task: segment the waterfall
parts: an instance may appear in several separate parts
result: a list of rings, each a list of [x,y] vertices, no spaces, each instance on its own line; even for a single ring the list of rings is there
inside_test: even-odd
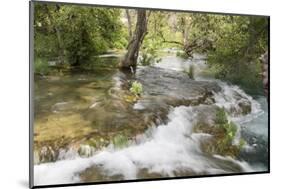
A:
[[[158,173],[164,176],[174,177],[176,173],[184,172],[196,174],[208,174],[231,173],[231,170],[223,169],[220,164],[221,156],[205,157],[200,148],[200,142],[212,136],[202,133],[192,133],[193,123],[196,118],[196,113],[192,107],[181,106],[171,109],[169,116],[169,123],[150,128],[150,130],[139,137],[139,143],[135,144],[134,143],[127,147],[122,149],[117,149],[110,145],[105,149],[88,158],[76,157],[73,159],[60,160],[56,162],[37,165],[34,167],[35,175],[35,185],[41,185],[51,183],[55,184],[79,182],[79,175],[78,173],[93,166],[99,166],[107,176],[122,175],[124,179],[137,179],[137,175],[140,170],[146,169],[150,173]],[[232,162],[240,166],[242,171],[250,171],[252,170],[247,163],[238,161],[230,158],[226,160]],[[210,159],[216,158],[216,161],[211,161]]]
[[[61,150],[57,162],[43,163],[34,166],[34,175],[35,185],[63,184],[83,182],[80,175],[91,169],[105,180],[124,179],[135,179],[142,178],[146,175],[158,175],[155,177],[174,177],[180,175],[203,175],[248,172],[267,169],[266,167],[254,166],[248,162],[231,158],[227,156],[205,154],[201,148],[201,143],[213,137],[210,134],[193,132],[194,123],[198,120],[198,110],[193,106],[177,106],[171,108],[168,114],[168,118],[166,122],[152,125],[146,132],[135,137],[137,140],[130,141],[128,146],[121,148],[116,148],[111,144],[102,149],[96,150],[87,146],[81,148],[82,155],[71,149],[69,151]],[[228,113],[228,119],[232,121],[238,126],[238,130],[235,141],[237,143],[241,135],[242,126],[249,125],[257,125],[255,120],[267,115],[261,103],[245,93],[241,88],[216,79],[200,77],[200,71],[206,68],[204,62],[199,56],[195,61],[185,61],[176,57],[169,57],[162,59],[162,64],[156,64],[157,67],[179,71],[182,71],[192,64],[195,66],[196,80],[203,80],[215,82],[221,87],[221,91],[213,94],[215,103],[213,105],[224,108]],[[261,122],[259,129],[263,134],[266,133],[267,122]],[[133,105],[135,110],[143,110],[142,103],[137,102]],[[256,144],[248,144],[247,148],[250,148]],[[243,114],[245,106],[247,109],[247,114]],[[209,106],[207,105],[198,105],[201,106]]]

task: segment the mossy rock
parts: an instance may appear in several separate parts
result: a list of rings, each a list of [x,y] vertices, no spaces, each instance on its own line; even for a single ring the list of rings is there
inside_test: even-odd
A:
[[[238,103],[238,105],[241,109],[243,115],[245,115],[251,113],[252,109],[251,108],[251,103],[247,101],[242,101]]]
[[[207,153],[211,155],[217,154],[225,156],[237,157],[237,156],[240,152],[241,149],[245,143],[241,138],[241,142],[237,145],[233,145],[233,141],[237,131],[237,127],[234,123],[229,121],[227,118],[227,114],[224,109],[220,108],[216,108],[216,113],[214,119],[214,123],[211,125],[202,122],[198,122],[193,128],[193,132],[198,133],[206,133],[212,135],[213,137],[208,140],[203,141],[201,145],[203,152]]]
[[[202,151],[211,155],[217,154],[221,155],[226,156],[236,157],[238,154],[240,150],[238,146],[232,144],[232,140],[227,135],[227,133],[224,128],[221,128],[214,126],[211,127],[207,125],[196,125],[193,130],[196,133],[204,133],[211,134],[213,137],[201,143]]]

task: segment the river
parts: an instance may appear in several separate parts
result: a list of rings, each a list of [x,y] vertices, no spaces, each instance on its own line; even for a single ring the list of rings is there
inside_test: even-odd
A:
[[[251,96],[247,94],[238,86],[204,75],[204,70],[208,69],[206,65],[204,56],[197,55],[191,60],[187,60],[177,57],[173,53],[162,57],[161,61],[150,68],[138,67],[136,75],[122,73],[115,68],[120,58],[113,56],[102,56],[97,69],[77,69],[65,71],[59,71],[55,74],[43,77],[35,76],[35,134],[34,138],[35,150],[34,156],[35,162],[34,171],[35,185],[63,184],[81,182],[90,182],[184,176],[191,176],[263,171],[268,171],[268,117],[267,102],[264,96],[256,95]],[[201,132],[194,132],[194,125],[201,119],[208,122],[214,112],[214,107],[224,107],[228,112],[228,120],[234,122],[237,127],[237,132],[232,144],[237,146],[241,138],[245,139],[245,144],[236,157],[205,153],[201,145],[212,138],[212,134]],[[143,84],[144,94],[140,99],[132,100],[128,88],[131,80],[138,80]],[[183,73],[192,64],[195,68],[195,79],[191,80]],[[250,112],[243,113],[244,109],[239,104],[249,104]]]

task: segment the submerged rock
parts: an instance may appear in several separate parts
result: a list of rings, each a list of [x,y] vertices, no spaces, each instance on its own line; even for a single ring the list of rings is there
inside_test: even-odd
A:
[[[183,105],[188,106],[194,106],[195,111],[199,112],[198,119],[202,125],[212,125],[215,114],[215,94],[221,92],[221,88],[216,82],[200,81],[191,80],[185,73],[161,68],[147,67],[138,69],[136,75],[120,72],[115,73],[112,77],[113,82],[101,87],[97,89],[94,82],[90,81],[75,89],[75,96],[69,100],[62,101],[53,105],[51,109],[61,114],[50,114],[43,119],[36,120],[35,125],[35,147],[44,158],[38,162],[56,161],[62,149],[69,155],[70,151],[70,147],[77,144],[82,146],[75,148],[73,154],[85,157],[93,155],[93,149],[98,150],[115,142],[111,141],[120,135],[128,141],[134,140],[136,136],[145,132],[149,127],[164,124],[169,120],[167,116],[171,108]],[[129,90],[133,80],[137,80],[142,84],[143,92],[136,100],[128,100],[128,96],[132,95]],[[248,112],[247,103],[241,102],[241,106],[245,108],[244,112]],[[40,152],[46,146],[50,146],[52,150],[48,147],[45,154]],[[117,143],[117,147],[120,142],[117,139]]]
[[[191,105],[193,106],[201,104],[210,104],[214,103],[213,94],[214,92],[218,92],[221,90],[220,86],[213,82],[201,81],[196,81],[191,79],[184,73],[176,71],[153,67],[145,67],[137,71],[136,78],[143,86],[144,95],[140,101],[142,104],[142,109],[148,109],[151,104],[162,106],[169,105],[173,106],[186,105],[188,106]]]
[[[249,114],[251,111],[251,102],[247,100],[242,99],[242,100],[239,101],[238,105],[241,109],[241,113],[244,115]]]

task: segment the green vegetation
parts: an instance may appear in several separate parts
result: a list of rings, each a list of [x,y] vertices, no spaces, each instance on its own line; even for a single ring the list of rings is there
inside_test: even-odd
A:
[[[207,142],[204,142],[202,145],[203,150],[207,153],[214,154],[227,155],[233,157],[237,156],[242,148],[246,143],[246,142],[242,137],[237,145],[233,143],[235,137],[237,132],[237,126],[232,122],[228,120],[227,115],[227,114],[223,108],[217,108],[216,113],[216,115],[214,119],[214,125],[210,126],[205,124],[199,124],[195,125],[194,130],[194,132],[200,132],[212,134],[213,138]]]
[[[120,66],[130,69],[131,66],[135,67],[138,59],[138,65],[148,66],[161,61],[159,50],[166,48],[174,48],[183,50],[176,53],[182,57],[187,58],[191,57],[195,53],[203,53],[207,55],[207,62],[210,66],[210,71],[215,77],[241,85],[246,89],[251,89],[255,91],[261,91],[262,84],[261,77],[261,65],[259,59],[268,49],[268,19],[265,17],[243,16],[219,15],[191,13],[178,13],[159,11],[146,11],[128,10],[113,8],[102,8],[71,5],[35,3],[35,18],[34,22],[35,36],[35,59],[56,60],[56,63],[67,64],[73,66],[79,66],[86,64],[93,63],[93,56],[105,53],[109,50],[127,50],[128,52]],[[42,73],[48,73],[46,65],[47,61],[37,60],[36,71]],[[192,66],[189,71],[190,78],[194,78]],[[136,58],[141,53],[140,59]],[[89,66],[94,69],[95,66]]]
[[[35,59],[34,64],[34,72],[38,74],[45,75],[49,73],[50,71],[50,67],[48,65],[47,61],[43,59]]]
[[[117,149],[128,147],[131,143],[138,145],[144,132],[148,139],[154,131],[149,127],[169,124],[171,108],[182,106],[190,106],[195,114],[193,132],[211,134],[196,144],[201,146],[205,157],[216,155],[236,157],[247,143],[242,137],[239,141],[239,127],[229,119],[228,114],[224,108],[216,108],[217,97],[213,95],[224,91],[218,80],[202,81],[193,81],[198,72],[204,69],[205,77],[201,80],[208,80],[208,76],[230,82],[259,93],[263,93],[261,77],[260,72],[267,70],[266,55],[263,71],[259,58],[268,51],[268,19],[263,17],[222,15],[159,11],[140,9],[105,8],[94,6],[84,6],[68,4],[34,2],[35,6],[34,29],[34,45],[35,99],[34,142],[36,155],[41,162],[55,161],[61,149],[73,149],[83,156],[90,156],[94,154],[93,148],[98,152],[110,145]],[[233,94],[224,93],[227,103],[235,98],[239,109],[230,107],[227,111],[233,115],[245,115],[251,112],[251,102],[241,93],[234,90]],[[141,66],[154,66],[153,68],[137,68]],[[208,64],[206,68],[203,64],[205,57]],[[232,165],[224,164],[230,171]],[[176,170],[175,175],[182,174],[180,170]],[[191,59],[195,55],[199,59]],[[183,73],[179,71],[186,67]],[[180,133],[187,138],[186,133]]]
[[[224,109],[222,108],[218,108],[216,114],[215,122],[215,126],[224,131],[225,135],[225,136],[222,140],[222,144],[227,145],[231,145],[233,140],[235,136],[237,131],[237,127],[233,122],[229,122],[227,118],[227,115]]]
[[[114,147],[119,148],[123,148],[127,146],[128,142],[128,138],[125,136],[120,134],[114,137],[112,142],[114,146]]]
[[[146,47],[148,48],[143,48],[142,53],[143,53],[141,57],[139,63],[141,64],[139,65],[145,66],[154,65],[152,64],[157,63],[161,61],[161,57],[160,59],[157,53],[157,51],[155,47]]]
[[[215,123],[219,125],[224,125],[222,124],[228,123],[227,116],[226,112],[225,112],[224,108],[217,108],[215,120]]]
[[[186,58],[191,57],[194,52],[207,54],[207,62],[210,66],[210,69],[215,77],[225,80],[229,80],[235,84],[241,85],[247,92],[251,92],[250,89],[254,92],[261,91],[262,85],[260,73],[261,73],[261,64],[259,59],[268,49],[268,19],[264,17],[219,15],[179,13],[177,16],[177,26],[174,31],[182,34],[182,38],[171,41],[169,41],[181,47],[184,53],[178,52],[177,55]]]
[[[241,138],[239,141],[238,147],[240,148],[238,149],[242,149],[246,144],[246,141],[245,140]]]
[[[135,80],[132,84],[131,89],[130,87],[130,91],[133,95],[137,96],[140,96],[143,92],[142,84],[140,82],[136,81]]]
[[[133,81],[131,84],[131,86],[129,90],[130,92],[130,94],[126,95],[124,95],[124,100],[127,102],[131,103],[135,102],[139,99],[143,92],[143,88],[141,83],[137,81]]]
[[[213,69],[214,73],[217,78],[228,80],[243,87],[248,91],[251,89],[255,91],[260,91],[262,84],[260,75],[261,71],[261,65],[259,59],[263,53],[267,51],[268,35],[268,21],[266,18],[258,17],[225,16],[217,18],[214,16],[209,18],[210,20],[215,19],[216,21],[214,31],[210,30],[213,36],[212,49],[208,51],[208,64],[216,69]]]
[[[35,18],[34,22],[35,34],[35,57],[45,58],[58,57],[59,62],[70,64],[75,66],[80,65],[89,60],[91,56],[103,53],[110,49],[119,48],[124,48],[127,44],[124,27],[122,27],[121,16],[121,10],[112,8],[113,9],[95,8],[83,6],[54,4],[35,3]]]

